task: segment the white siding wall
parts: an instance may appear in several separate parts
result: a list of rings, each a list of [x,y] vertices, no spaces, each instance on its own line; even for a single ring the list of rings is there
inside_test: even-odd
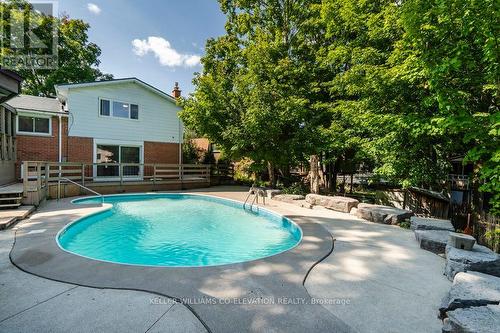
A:
[[[135,83],[116,83],[116,84],[77,88],[70,88],[67,101],[70,114],[69,131],[69,136],[91,137],[97,139],[166,142],[179,143],[179,121],[177,113],[180,109],[172,102]],[[121,101],[139,105],[139,120],[110,117],[100,117],[99,112],[99,98]]]

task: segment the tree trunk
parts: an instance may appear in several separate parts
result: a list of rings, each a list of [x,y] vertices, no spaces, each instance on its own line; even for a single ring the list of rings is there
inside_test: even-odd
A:
[[[282,167],[280,171],[281,171],[283,184],[286,188],[287,187],[291,185],[291,178],[290,165],[288,164]]]
[[[276,186],[276,181],[274,164],[270,161],[268,161],[268,171],[270,184],[271,188],[275,188]]]
[[[337,191],[337,163],[336,161],[332,163],[331,164],[331,173],[330,188],[330,192],[334,193],[334,195]]]
[[[350,192],[352,195],[353,189],[353,173],[351,173],[350,178]]]
[[[319,160],[318,155],[311,155],[310,158],[310,192],[315,194],[319,194],[319,185],[320,179],[318,167],[319,167]]]

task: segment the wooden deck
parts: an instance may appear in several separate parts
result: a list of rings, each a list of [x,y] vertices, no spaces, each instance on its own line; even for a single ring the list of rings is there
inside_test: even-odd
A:
[[[23,199],[23,183],[15,183],[0,187],[0,209],[9,209],[16,208],[20,206]]]
[[[5,229],[12,225],[16,222],[25,218],[29,215],[35,210],[35,206],[22,206],[12,209],[0,209],[0,230]]]
[[[21,183],[13,183],[15,184],[3,185],[5,186],[0,186],[0,195],[5,194],[22,194],[23,192],[23,184]]]
[[[175,190],[208,187],[211,183],[211,166],[199,164],[154,164],[148,163],[144,164],[138,163],[88,163],[27,161],[23,161],[23,203],[37,206],[46,198],[53,199],[97,193],[102,194]]]

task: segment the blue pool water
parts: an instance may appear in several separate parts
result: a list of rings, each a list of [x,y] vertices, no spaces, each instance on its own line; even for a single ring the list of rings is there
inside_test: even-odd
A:
[[[105,202],[113,205],[112,209],[85,217],[68,226],[59,233],[57,241],[62,248],[73,253],[94,259],[126,264],[187,267],[217,265],[242,262],[262,258],[288,250],[300,242],[302,233],[298,226],[286,218],[262,209],[251,211],[243,209],[242,204],[238,202],[207,196],[183,194],[146,194],[142,195],[127,195],[105,196]],[[101,202],[98,198],[76,199],[74,203],[80,204]]]

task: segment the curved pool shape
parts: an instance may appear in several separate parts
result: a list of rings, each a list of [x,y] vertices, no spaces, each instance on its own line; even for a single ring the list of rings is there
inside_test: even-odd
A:
[[[69,252],[93,259],[117,263],[138,265],[188,267],[218,265],[243,262],[263,258],[289,250],[300,242],[302,235],[301,229],[289,219],[260,208],[249,211],[240,202],[202,195],[180,194],[139,194],[135,195],[113,195],[104,197],[104,202],[112,204],[112,208],[80,219],[65,227],[57,236],[58,246]],[[78,204],[100,203],[100,198],[93,197],[73,200]]]

